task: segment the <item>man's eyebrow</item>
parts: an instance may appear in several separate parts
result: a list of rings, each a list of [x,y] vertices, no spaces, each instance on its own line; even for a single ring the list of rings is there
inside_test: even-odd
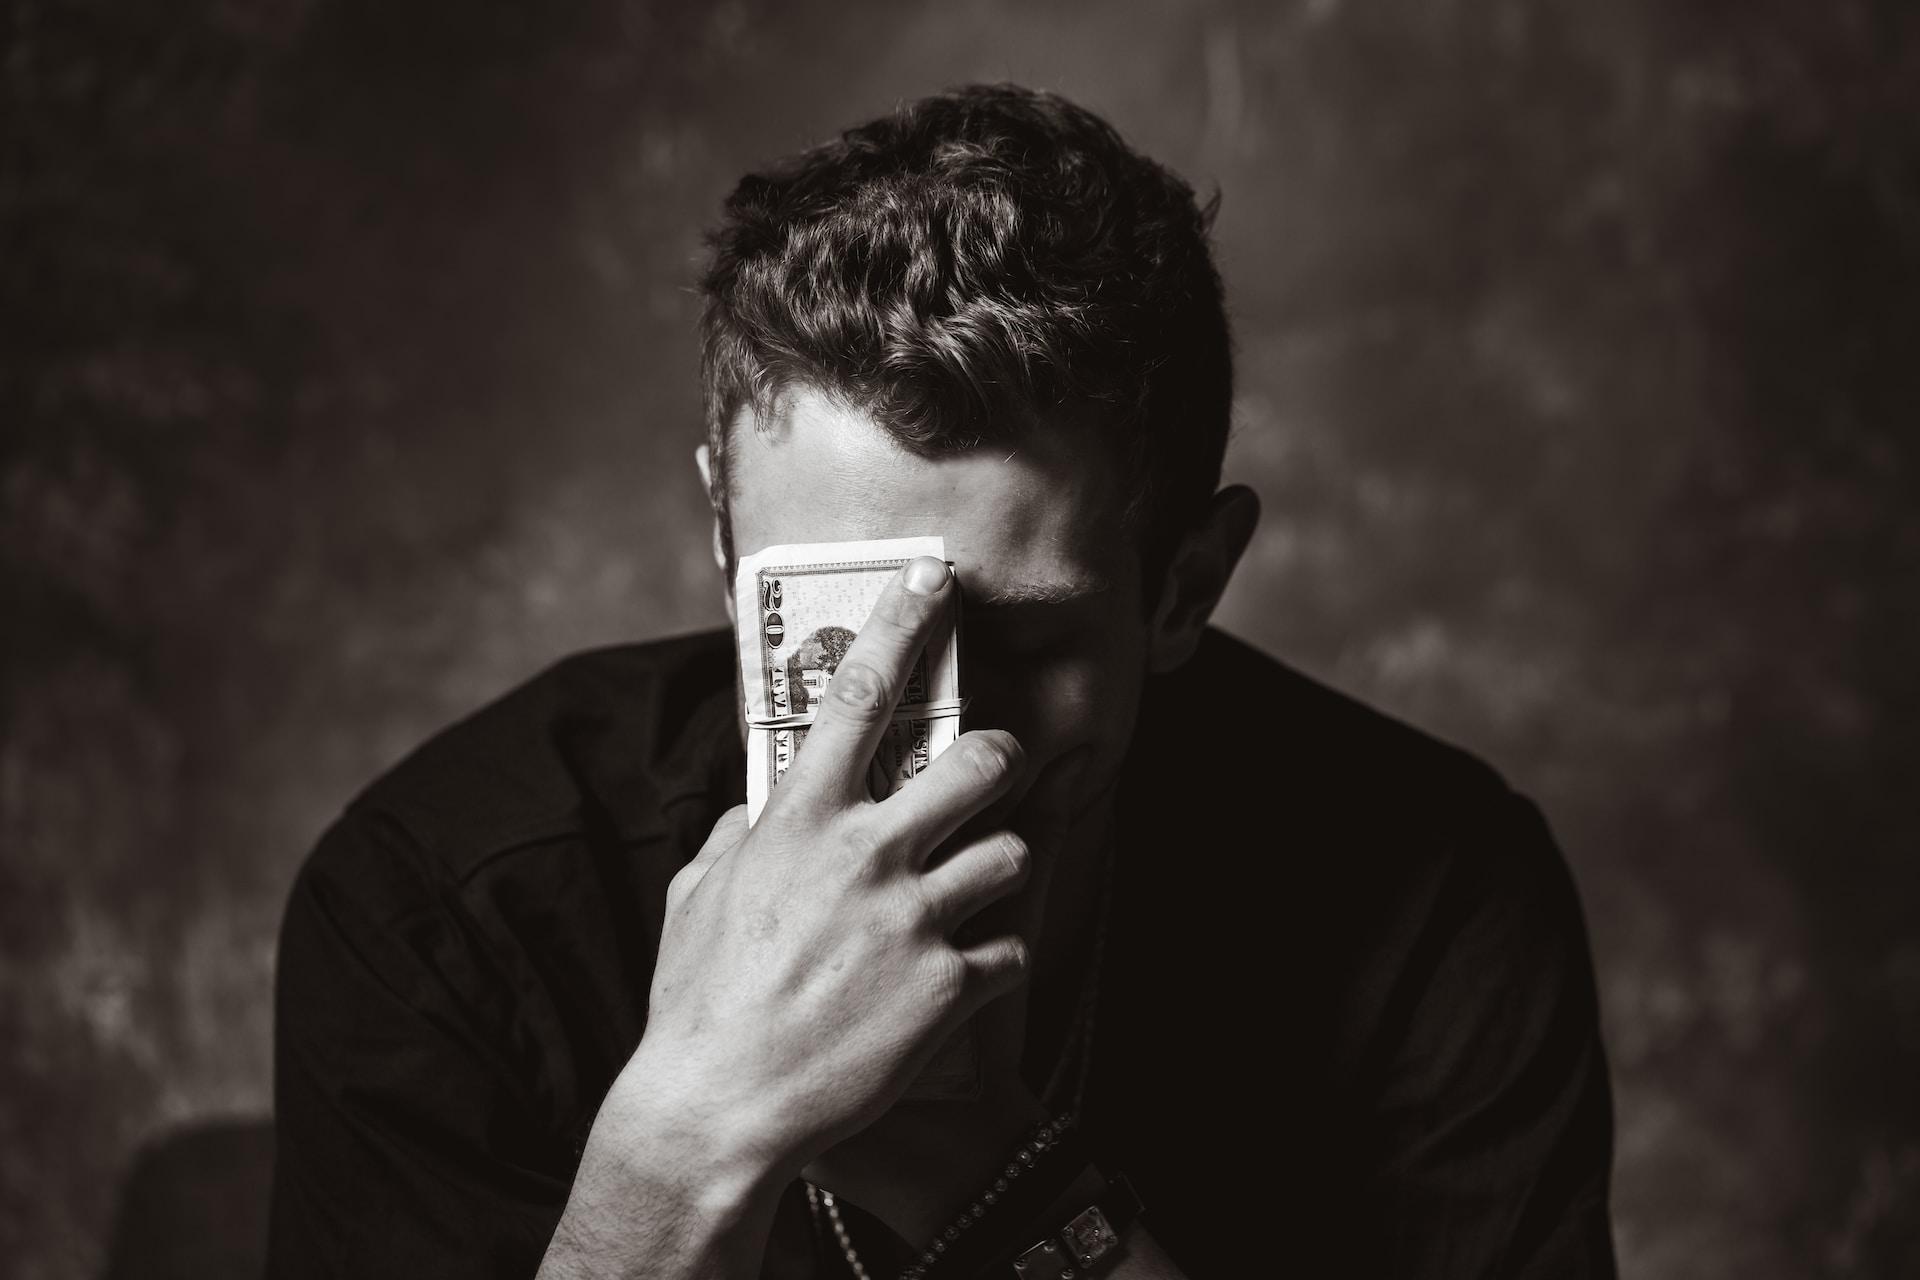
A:
[[[1026,582],[975,586],[962,583],[963,598],[968,605],[983,608],[1003,608],[1017,606],[1066,604],[1111,591],[1111,584],[1102,578],[1095,577],[1068,581]]]

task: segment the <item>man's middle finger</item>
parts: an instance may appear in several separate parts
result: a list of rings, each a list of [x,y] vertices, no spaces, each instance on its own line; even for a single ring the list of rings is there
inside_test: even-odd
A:
[[[787,785],[799,784],[847,804],[866,797],[868,765],[894,712],[913,665],[951,601],[951,571],[934,557],[917,557],[888,584],[831,679]]]

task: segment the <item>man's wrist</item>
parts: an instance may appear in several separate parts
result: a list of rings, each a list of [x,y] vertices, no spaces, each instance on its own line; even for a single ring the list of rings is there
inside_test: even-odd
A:
[[[702,1211],[723,1214],[762,1195],[776,1196],[798,1174],[798,1166],[783,1150],[770,1124],[761,1123],[744,1107],[717,1105],[709,1094],[674,1089],[666,1074],[633,1069],[640,1065],[638,1054],[603,1102],[589,1138],[588,1151],[603,1138],[607,1144],[602,1159],[613,1159],[636,1175],[651,1180],[663,1174],[674,1175],[696,1189]]]
[[[542,1280],[631,1275],[755,1274],[782,1187],[789,1179],[741,1137],[700,1124],[697,1112],[659,1098],[626,1096],[617,1084],[598,1114],[541,1271]]]

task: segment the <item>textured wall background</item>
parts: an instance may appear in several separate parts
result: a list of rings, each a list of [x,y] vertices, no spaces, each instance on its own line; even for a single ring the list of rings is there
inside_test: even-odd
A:
[[[733,0],[718,5],[8,0],[0,14],[0,582],[0,1268],[27,1280],[95,1275],[133,1153],[183,1126],[268,1108],[272,946],[284,890],[309,841],[356,786],[424,734],[570,648],[709,625],[722,617],[689,453],[698,423],[689,281],[699,225],[738,172],[892,103],[959,79],[1014,77],[1076,94],[1196,181],[1225,189],[1220,243],[1243,348],[1243,425],[1229,469],[1262,491],[1270,513],[1225,621],[1286,659],[1483,752],[1546,805],[1577,869],[1591,912],[1619,1095],[1618,1232],[1626,1272],[1659,1280],[1920,1274],[1920,816],[1913,799],[1920,740],[1920,44],[1911,6],[1893,3],[1399,2],[840,5]]]

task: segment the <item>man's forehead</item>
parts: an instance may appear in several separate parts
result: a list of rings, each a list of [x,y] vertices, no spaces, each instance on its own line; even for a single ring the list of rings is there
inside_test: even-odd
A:
[[[1113,516],[1112,486],[1105,456],[1068,432],[1036,429],[1016,443],[935,457],[915,455],[867,415],[813,391],[790,395],[778,419],[751,427],[740,421],[730,439],[730,504],[735,546],[742,554],[777,543],[838,541],[937,534],[945,538],[970,600],[999,603],[1059,603],[1108,589],[1116,550],[1125,538]]]

